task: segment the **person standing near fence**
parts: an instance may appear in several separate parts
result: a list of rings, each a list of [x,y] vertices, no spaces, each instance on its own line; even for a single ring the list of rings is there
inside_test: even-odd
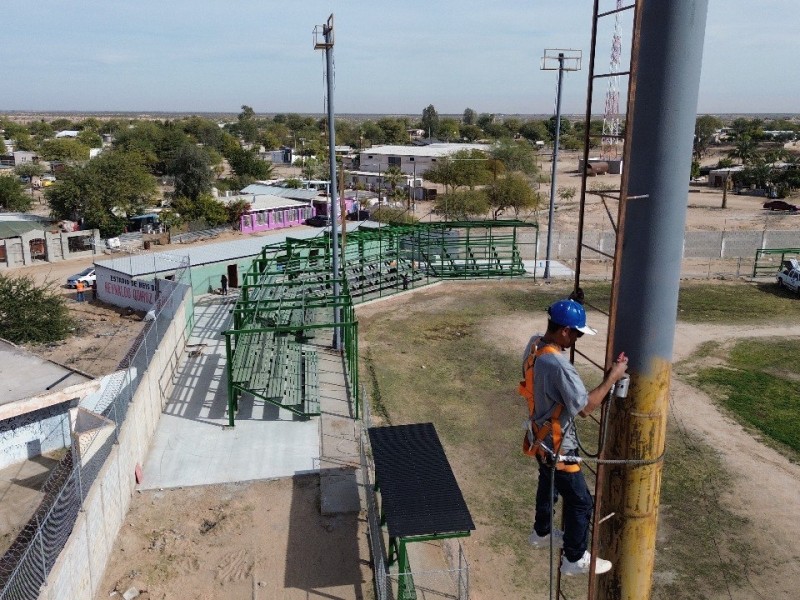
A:
[[[80,280],[76,282],[76,302],[83,302],[85,298],[84,299],[84,294],[85,286],[84,282]]]
[[[228,291],[228,279],[227,277],[224,273],[221,277],[221,291],[222,295],[227,295]]]

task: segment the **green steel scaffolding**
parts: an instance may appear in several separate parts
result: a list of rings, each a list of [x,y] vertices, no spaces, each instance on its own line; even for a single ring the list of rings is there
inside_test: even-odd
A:
[[[468,279],[518,277],[526,275],[524,261],[535,263],[539,229],[535,223],[513,220],[438,222],[363,228],[343,235],[338,297],[333,295],[333,275],[331,271],[331,237],[327,234],[308,239],[287,238],[285,242],[265,246],[244,275],[240,298],[232,311],[233,327],[224,332],[226,339],[229,426],[233,426],[241,394],[247,393],[306,418],[320,413],[316,350],[339,329],[343,346],[349,391],[354,403],[354,416],[359,417],[358,348],[358,329],[354,308],[355,304],[446,279]]]

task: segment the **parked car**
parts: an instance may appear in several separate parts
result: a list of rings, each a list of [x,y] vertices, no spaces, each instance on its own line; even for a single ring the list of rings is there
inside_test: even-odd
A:
[[[763,204],[763,208],[773,211],[784,211],[797,212],[798,208],[796,205],[790,204],[782,200],[771,200]]]
[[[76,287],[78,281],[82,281],[85,285],[90,286],[96,281],[95,269],[92,267],[85,269],[79,273],[71,276],[67,280],[67,287],[72,288]]]
[[[315,215],[305,220],[305,224],[310,226],[317,227],[322,227],[329,226],[331,223],[329,217],[324,215]]]
[[[365,210],[358,210],[347,214],[346,219],[353,221],[362,221],[367,220],[371,217],[369,211]]]
[[[777,283],[779,287],[783,287],[800,295],[800,262],[796,259],[791,259],[783,261],[781,268],[777,275]]]

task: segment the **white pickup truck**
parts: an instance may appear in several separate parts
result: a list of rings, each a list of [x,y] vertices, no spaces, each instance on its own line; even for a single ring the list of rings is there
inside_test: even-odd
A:
[[[800,295],[800,261],[797,259],[790,259],[788,260],[784,260],[777,275],[777,282],[780,287],[783,287]]]

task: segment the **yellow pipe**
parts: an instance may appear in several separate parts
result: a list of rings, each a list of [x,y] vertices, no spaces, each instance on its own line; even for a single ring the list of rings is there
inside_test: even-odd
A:
[[[650,596],[654,564],[662,465],[661,461],[648,465],[625,464],[607,467],[602,496],[602,505],[596,507],[601,518],[612,513],[613,517],[599,525],[600,556],[614,562],[610,573],[598,576],[596,598],[600,600],[648,600]],[[648,374],[632,372],[628,399],[614,399],[609,417],[607,441],[604,459],[654,460],[662,456],[665,446],[671,364],[664,359],[654,359]]]

